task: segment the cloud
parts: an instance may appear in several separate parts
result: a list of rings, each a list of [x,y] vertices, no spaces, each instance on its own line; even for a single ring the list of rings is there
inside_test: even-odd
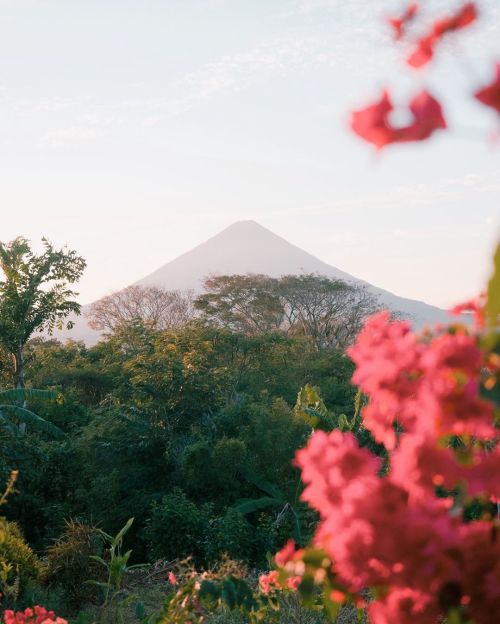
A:
[[[207,99],[223,91],[244,89],[257,80],[276,75],[284,75],[294,70],[333,64],[335,60],[327,46],[318,39],[310,38],[298,40],[282,38],[260,44],[252,49],[231,55],[223,56],[220,60],[208,63],[199,69],[186,75],[182,80],[177,83],[179,88],[185,88],[190,99]]]

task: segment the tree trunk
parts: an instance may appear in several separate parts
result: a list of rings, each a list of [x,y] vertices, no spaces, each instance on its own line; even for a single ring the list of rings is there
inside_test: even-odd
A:
[[[24,359],[23,349],[21,345],[20,345],[15,354],[15,360],[14,381],[16,389],[25,389]]]

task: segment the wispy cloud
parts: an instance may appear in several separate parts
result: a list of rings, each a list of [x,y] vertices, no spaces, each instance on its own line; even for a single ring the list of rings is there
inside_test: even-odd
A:
[[[297,69],[301,70],[324,65],[333,65],[335,58],[324,42],[313,38],[294,40],[287,38],[281,38],[260,44],[252,49],[235,54],[223,56],[220,60],[208,63],[199,69],[188,74],[177,84],[179,88],[187,91],[187,100],[202,100],[207,99],[223,91],[245,89],[255,81],[278,75],[285,75]]]

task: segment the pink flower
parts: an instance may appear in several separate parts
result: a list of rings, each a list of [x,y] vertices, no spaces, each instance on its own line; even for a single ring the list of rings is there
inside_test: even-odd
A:
[[[391,470],[390,475],[391,481],[408,490],[410,496],[416,499],[423,499],[434,494],[437,486],[443,486],[450,490],[454,487],[461,476],[461,472],[453,451],[449,448],[439,448],[436,444],[436,440],[429,435],[416,434],[412,435],[403,435],[399,446],[391,458]]]
[[[23,611],[15,612],[11,610],[6,610],[4,613],[4,624],[69,624],[66,620],[60,617],[56,617],[54,611],[48,611],[43,607],[37,605],[32,608],[27,608]]]
[[[496,73],[494,78],[490,84],[478,90],[474,95],[477,100],[483,104],[494,109],[500,114],[500,63],[497,63],[496,68]]]
[[[415,399],[422,371],[420,360],[424,347],[418,343],[416,336],[412,333],[410,323],[406,321],[390,321],[390,312],[381,312],[370,317],[366,322],[355,343],[347,352],[357,366],[352,381],[362,389],[370,398],[370,403],[363,412],[365,425],[370,429],[377,441],[384,443],[389,450],[396,446],[394,424],[397,420],[407,429],[411,429],[419,411]]]
[[[388,92],[384,91],[380,100],[366,107],[351,114],[351,127],[353,131],[365,140],[372,143],[378,150],[392,143],[421,141],[429,138],[435,131],[447,128],[440,103],[428,92],[423,90],[410,101],[409,108],[413,120],[409,125],[402,127],[396,127],[391,124],[389,116],[393,108]]]
[[[467,599],[468,608],[473,619],[479,624],[490,624],[492,615],[500,613],[500,545],[495,531],[488,523],[480,522],[474,522],[461,527],[462,542],[461,547],[463,562],[462,579],[463,594]]]
[[[282,567],[286,565],[293,557],[296,551],[295,545],[294,541],[290,539],[284,546],[275,556],[275,561],[278,566]]]
[[[168,575],[168,579],[169,583],[173,586],[176,586],[178,583],[178,581],[175,574],[171,571],[169,571]]]
[[[370,623],[375,624],[429,624],[438,621],[439,613],[439,609],[436,598],[428,593],[408,588],[392,590],[383,601],[377,601],[370,604],[369,609]]]
[[[378,481],[377,472],[380,467],[380,460],[366,449],[360,449],[355,436],[351,434],[344,434],[337,430],[327,434],[319,430],[314,433],[305,449],[299,450],[296,455],[296,463],[302,470],[302,479],[306,486],[301,498],[308,502],[324,517],[337,513],[339,508],[349,499],[364,498],[371,487],[376,487]]]
[[[259,585],[261,590],[264,594],[268,594],[271,590],[271,589],[279,587],[278,571],[272,569],[268,574],[260,576],[259,581]]]
[[[299,576],[292,576],[287,579],[286,584],[288,588],[294,591],[296,591],[299,587],[302,580],[303,579]]]
[[[395,40],[400,40],[404,36],[407,25],[414,20],[418,12],[418,2],[413,2],[408,5],[403,14],[397,17],[391,17],[387,20],[389,24],[392,28],[394,32],[394,36]]]
[[[475,325],[477,329],[484,329],[485,323],[485,293],[476,299],[471,299],[455,306],[450,311],[450,313],[457,316],[463,313],[472,313],[474,319]],[[499,82],[500,80],[500,63],[499,65]]]
[[[375,588],[375,599],[368,608],[372,624],[433,624],[446,616],[450,608],[460,608],[466,620],[481,624],[490,624],[492,615],[500,612],[500,543],[497,526],[486,512],[482,521],[462,522],[465,503],[477,495],[485,500],[500,500],[500,437],[494,423],[496,404],[480,395],[485,376],[494,384],[499,369],[497,353],[487,351],[481,334],[457,325],[416,336],[407,322],[391,321],[387,312],[369,318],[349,353],[357,368],[352,379],[370,399],[363,411],[364,424],[389,448],[389,468],[382,477],[380,460],[359,445],[353,433],[314,432],[305,448],[297,452],[296,459],[305,487],[302,498],[321,514],[313,541],[314,546],[327,554],[319,571],[331,563],[336,585],[352,597],[367,587]],[[303,555],[290,540],[276,557],[277,563],[290,571]],[[263,592],[280,585],[276,571],[260,578]],[[445,499],[436,497],[436,486],[450,490],[458,488],[459,494]],[[462,446],[457,451],[449,446],[450,435],[463,435]],[[290,579],[288,587],[301,581]]]
[[[435,46],[440,42],[444,35],[454,31],[462,29],[473,23],[477,18],[478,13],[476,5],[472,2],[468,2],[461,7],[454,15],[437,20],[432,27],[430,31],[417,42],[417,46],[407,60],[408,64],[415,68],[419,68],[426,64],[433,58]]]

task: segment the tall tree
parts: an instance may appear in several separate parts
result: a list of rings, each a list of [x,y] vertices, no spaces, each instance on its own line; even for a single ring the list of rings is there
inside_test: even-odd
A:
[[[14,382],[17,389],[25,388],[24,361],[24,347],[34,333],[45,331],[50,335],[54,329],[71,328],[74,322],[68,318],[72,313],[80,314],[80,306],[74,299],[77,293],[69,287],[81,277],[86,265],[85,260],[74,251],[66,248],[56,249],[47,239],[42,238],[43,252],[37,255],[31,248],[30,241],[19,236],[8,244],[0,243],[0,267],[5,277],[0,282],[0,343],[11,355],[14,367]]]
[[[378,309],[377,299],[363,284],[351,283],[314,274],[284,276],[278,280],[276,287],[282,303],[290,333],[302,333],[310,337],[318,349],[333,347],[342,350],[352,342],[362,327],[364,320]]]
[[[275,331],[280,331],[290,335],[304,335],[309,337],[318,349],[331,348],[342,350],[354,339],[366,317],[378,308],[376,297],[362,284],[354,284],[314,274],[290,275],[274,278],[263,275],[247,275],[216,276],[206,279],[204,283],[205,293],[196,299],[195,306],[209,322],[239,332],[252,335]]]
[[[276,280],[265,275],[257,274],[247,274],[245,275],[225,275],[208,277],[204,280],[203,285],[206,292],[198,297],[195,302],[195,306],[211,323],[250,335],[254,335],[277,330],[281,328],[284,318],[284,310],[276,289]]]
[[[192,290],[184,292],[155,287],[147,287],[135,285],[109,295],[92,304],[88,313],[89,325],[94,329],[112,332],[121,325],[133,322],[139,321],[152,328],[161,330],[181,327],[194,318],[195,312],[193,304],[194,296]]]

